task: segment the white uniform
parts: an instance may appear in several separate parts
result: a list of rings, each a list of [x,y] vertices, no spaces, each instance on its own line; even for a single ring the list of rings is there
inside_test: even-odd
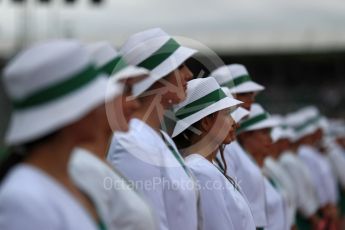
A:
[[[116,133],[113,138],[108,155],[108,161],[117,169],[122,173],[133,183],[137,190],[139,190],[144,194],[156,215],[159,223],[159,229],[179,230],[184,229],[197,229],[198,225],[197,194],[194,182],[186,170],[182,167],[177,159],[162,138],[160,134],[143,122],[137,119],[132,119],[129,124],[130,128],[129,132],[125,133]],[[164,137],[173,147],[176,152],[178,152],[176,147],[168,135],[164,133]]]
[[[293,226],[295,222],[296,208],[297,196],[294,182],[293,181],[290,177],[285,169],[276,160],[271,157],[267,157],[264,162],[263,173],[268,177],[279,183],[280,188],[278,190],[281,194],[284,199],[287,210],[286,210],[288,217],[288,226]]]
[[[342,147],[338,145],[335,141],[330,141],[332,142],[328,143],[327,150],[328,154],[326,155],[328,156],[331,163],[334,174],[337,178],[337,180],[339,183],[342,189],[345,189],[345,152],[342,148]]]
[[[328,203],[336,204],[338,199],[338,191],[336,181],[331,168],[330,163],[325,155],[320,154],[317,150],[312,147],[308,146],[301,146],[298,151],[299,156],[308,167],[310,173],[311,173],[316,190],[319,198],[319,202],[321,207]]]
[[[233,178],[237,181],[246,197],[249,203],[250,208],[253,216],[256,227],[264,227],[267,223],[265,197],[265,193],[264,178],[259,167],[256,164],[244,151],[240,145],[235,141],[225,147],[224,152],[226,162],[228,167],[227,174]]]
[[[0,192],[0,229],[5,230],[17,230],[21,229],[30,230],[73,230],[77,229],[90,230],[94,230],[98,229],[96,224],[89,214],[73,196],[62,186],[47,174],[35,167],[25,164],[19,164],[12,169],[1,185]]]
[[[282,154],[280,158],[280,161],[282,165],[287,171],[289,175],[293,178],[297,195],[297,208],[300,213],[306,218],[307,218],[316,213],[316,212],[319,207],[319,203],[317,194],[313,184],[312,178],[306,166],[297,155],[289,151]]]
[[[290,229],[287,222],[287,215],[285,211],[284,202],[282,197],[270,183],[265,177],[265,187],[266,197],[267,211],[266,209],[267,214],[267,218],[268,222],[266,227],[263,229],[268,230],[286,230]]]
[[[155,229],[155,225],[151,211],[149,207],[135,191],[131,188],[126,180],[112,169],[111,167],[88,151],[78,148],[74,152],[70,161],[69,169],[72,178],[77,185],[95,204],[100,216],[108,230],[114,229],[133,230],[150,230]]]
[[[255,230],[255,226],[251,211],[247,202],[244,196],[237,190],[235,188],[223,174],[214,165],[201,155],[197,154],[193,154],[186,157],[186,164],[191,169],[197,180],[200,191],[201,197],[202,217],[203,215],[204,230],[225,229]]]

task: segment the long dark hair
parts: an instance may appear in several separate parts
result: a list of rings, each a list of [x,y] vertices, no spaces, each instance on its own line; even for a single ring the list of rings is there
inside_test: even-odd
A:
[[[193,135],[195,135],[195,133],[193,131],[193,129],[200,130],[201,124],[201,120],[200,120],[193,124],[187,129],[175,137],[173,139],[178,149],[183,149],[188,147],[192,145],[191,139]],[[223,161],[216,164],[222,163],[221,164],[220,166],[224,175],[224,176],[228,177],[227,174],[227,166],[224,155],[224,151],[225,145],[224,146],[223,144],[219,146],[219,150],[221,157],[221,161]],[[207,116],[207,117],[211,117],[216,115],[217,112],[216,112]],[[220,160],[216,157],[215,161],[219,161]]]

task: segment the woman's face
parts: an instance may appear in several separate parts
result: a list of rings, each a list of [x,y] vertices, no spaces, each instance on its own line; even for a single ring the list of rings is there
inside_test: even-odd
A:
[[[133,85],[137,82],[139,78],[132,78],[134,79],[129,79],[124,82],[124,88],[123,93],[119,96],[113,99],[111,102],[107,103],[107,119],[113,132],[118,131],[124,132],[128,131],[128,124],[134,113],[140,106],[138,99],[132,96],[132,89]]]
[[[254,92],[250,92],[248,93],[239,93],[235,95],[235,97],[238,101],[239,100],[243,102],[243,104],[241,104],[241,107],[245,108],[246,110],[250,110],[251,106],[255,101],[255,94]]]
[[[168,106],[169,107],[173,105],[177,104],[181,102],[186,99],[187,82],[192,79],[193,75],[189,68],[184,64],[183,63],[180,67],[175,70],[159,81],[163,87],[161,87],[162,91],[162,100],[163,104]]]
[[[228,144],[235,140],[236,125],[234,121],[230,115],[230,110],[228,109],[223,109],[215,114],[214,119],[214,121],[212,127],[210,127],[209,132],[211,135],[211,137],[217,145]]]
[[[263,162],[264,158],[265,158],[269,155],[270,151],[271,141],[270,130],[268,127],[267,129],[263,129],[251,131],[240,134],[240,138],[242,143],[244,143],[245,147],[254,157],[257,161],[260,166]]]

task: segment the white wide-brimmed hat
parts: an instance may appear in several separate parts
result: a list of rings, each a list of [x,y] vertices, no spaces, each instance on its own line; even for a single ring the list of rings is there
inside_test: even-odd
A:
[[[293,128],[295,132],[295,141],[296,141],[304,137],[313,133],[318,129],[321,128],[320,123],[321,125],[320,121],[321,117],[318,109],[314,106],[308,106],[288,115],[286,119],[286,124]]]
[[[238,108],[237,108],[230,114],[232,118],[233,118],[236,123],[238,123],[244,118],[248,115],[249,115],[249,111],[239,106]],[[227,87],[221,87],[222,89],[228,97],[233,98],[234,98],[230,91],[231,90]]]
[[[104,74],[100,74],[94,65],[90,56],[82,43],[74,40],[56,40],[38,44],[18,54],[6,67],[3,74],[4,85],[8,95],[12,102],[13,106],[13,111],[8,129],[5,138],[6,145],[17,145],[36,140],[80,119],[89,112],[107,100],[122,93],[122,84],[108,84],[108,77]]]
[[[234,109],[243,102],[237,100],[233,98],[228,97],[221,88],[214,78],[210,77],[205,78],[201,78],[192,80],[188,82],[187,89],[187,96],[186,100],[175,106],[174,105],[174,110],[177,121],[173,132],[172,137],[174,137],[178,135],[195,123],[205,117],[213,113],[224,109],[233,107]]]
[[[250,112],[248,117],[240,122],[240,128],[237,129],[237,132],[240,133],[257,130],[269,128],[273,128],[279,124],[279,121],[273,117],[270,116],[269,113],[264,110],[262,106],[256,103],[252,104]]]
[[[228,65],[222,66],[218,68],[211,73],[211,76],[215,78],[220,85],[228,87],[233,94],[242,93],[254,92],[258,92],[263,90],[266,88],[265,87],[253,81],[250,76],[247,70],[244,65],[238,64],[230,64],[232,65]]]
[[[109,42],[106,41],[96,42],[97,43],[88,44],[86,47],[92,58],[96,66],[100,71],[105,73],[111,77],[113,81],[119,81],[131,78],[140,77],[150,74],[148,70],[144,68],[131,65],[128,65],[121,55],[117,51]]]
[[[137,33],[129,37],[129,38],[121,48],[121,53],[126,61],[129,64],[145,68],[151,71],[150,77],[133,86],[133,92],[134,96],[138,96],[144,92],[157,81],[164,77],[175,70],[189,58],[198,51],[182,46],[163,30],[159,28],[154,28]]]
[[[271,133],[271,137],[273,142],[276,142],[282,139],[287,139],[293,141],[294,141],[295,135],[294,130],[286,125],[285,123],[285,119],[283,116],[279,115],[272,115],[273,118],[277,120],[278,124],[277,126],[272,129]]]

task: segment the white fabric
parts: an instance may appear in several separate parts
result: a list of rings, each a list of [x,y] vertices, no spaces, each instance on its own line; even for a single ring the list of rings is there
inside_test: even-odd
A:
[[[152,55],[172,37],[160,28],[154,28],[143,31],[137,33],[132,35],[128,39],[123,45],[121,49],[121,52],[124,58],[129,64],[133,65],[137,65],[148,58]],[[157,81],[170,73],[176,69],[195,53],[198,51],[182,46],[180,46],[176,51],[165,60],[157,66],[151,70],[149,77],[133,86],[133,95],[138,96],[144,92],[152,85]]]
[[[334,176],[335,174],[337,178],[337,180],[342,188],[345,189],[345,152],[342,148],[342,147],[337,144],[333,139],[328,145],[327,152],[328,152],[327,156],[329,157],[331,165],[334,172]]]
[[[12,169],[5,179],[0,188],[0,229],[7,230],[17,230],[21,229],[30,230],[62,230],[74,230],[78,229],[89,230],[96,230],[98,229],[94,221],[82,206],[72,196],[67,190],[42,171],[29,165],[23,164],[19,164]]]
[[[280,121],[275,118],[270,116],[267,116],[269,117],[252,125],[245,128],[246,129],[241,130],[241,132],[245,132],[250,131],[263,129],[268,128],[272,128],[278,125]],[[267,113],[261,105],[257,103],[255,103],[251,105],[249,116],[244,120],[242,120],[242,123],[255,117],[262,114]]]
[[[105,65],[114,59],[118,57],[120,57],[120,55],[117,51],[109,42],[105,41],[99,41],[101,42],[97,42],[89,44],[86,47],[92,58],[97,67],[99,68]],[[115,74],[112,74],[112,77],[117,81],[124,79],[126,79],[148,74],[150,72],[144,68],[133,66],[127,66]]]
[[[294,154],[291,152],[284,152],[280,158],[280,162],[292,179],[294,183],[297,196],[297,207],[299,212],[306,218],[307,218],[316,213],[316,212],[319,207],[319,203],[317,194],[313,184],[312,178],[309,172],[307,167],[296,154]]]
[[[316,189],[319,198],[319,202],[321,207],[329,203],[336,204],[338,199],[338,191],[336,181],[334,176],[329,162],[326,156],[320,154],[317,150],[310,146],[304,146],[300,147],[298,151],[299,156],[307,166],[311,175],[312,175],[314,185]]]
[[[233,118],[236,123],[238,123],[248,115],[249,115],[249,111],[241,107],[238,107],[235,111],[231,113],[231,117]]]
[[[280,187],[278,191],[280,192],[285,201],[287,210],[287,214],[288,226],[292,227],[294,225],[295,221],[296,210],[297,202],[297,195],[295,185],[292,179],[282,165],[281,165],[274,159],[270,157],[266,157],[268,158],[265,158],[263,170],[264,174],[265,175],[278,183]]]
[[[11,100],[21,100],[50,87],[72,78],[91,65],[91,58],[81,43],[73,40],[57,40],[36,45],[22,52],[8,64],[4,71],[4,82],[5,88]],[[37,139],[71,123],[79,119],[97,106],[104,102],[105,98],[109,99],[121,93],[122,88],[117,86],[108,86],[108,78],[99,76],[81,87],[67,94],[46,103],[19,110],[15,109],[11,117],[10,123],[6,135],[5,140],[8,145],[17,145]]]
[[[137,119],[131,119],[129,126],[129,133],[116,133],[113,138],[108,154],[107,158],[110,163],[128,178],[131,183],[133,183],[137,190],[143,193],[154,211],[159,223],[159,229],[179,230],[184,229],[197,229],[198,221],[197,214],[197,195],[194,185],[194,181],[191,179],[180,165],[159,134],[145,123]],[[169,142],[173,144],[173,141],[169,138]],[[164,138],[168,138],[167,134]],[[176,146],[174,147],[177,152]]]
[[[177,136],[193,124],[206,116],[218,111],[236,106],[242,103],[242,102],[230,97],[226,97],[222,99],[215,102],[210,105],[182,119],[178,120],[174,128],[172,136],[173,137]],[[186,99],[182,102],[173,107],[175,113],[180,109],[211,93],[216,90],[221,90],[219,85],[214,78],[210,77],[205,78],[200,78],[189,81],[187,85],[187,95]]]
[[[287,215],[285,211],[284,202],[282,197],[275,189],[265,177],[265,189],[267,210],[267,225],[264,230],[289,230],[290,228],[288,227],[287,220]]]
[[[240,192],[236,190],[232,184],[228,180],[214,165],[202,156],[198,154],[192,154],[185,158],[187,166],[191,169],[197,180],[201,196],[201,203],[203,218],[203,229],[229,229],[254,230],[255,226],[251,211],[245,198]]]
[[[248,71],[247,70],[243,65],[239,64],[230,64],[232,65],[228,65],[222,66],[211,72],[211,76],[215,78],[220,85],[230,82],[239,77],[245,75],[249,75]],[[253,81],[249,81],[236,86],[235,86],[230,89],[231,93],[235,93],[233,94],[239,93],[256,92],[261,91],[265,89],[266,88]]]
[[[233,178],[241,186],[242,190],[246,197],[249,203],[250,208],[253,215],[254,220],[256,227],[265,227],[267,223],[266,210],[265,197],[264,178],[259,168],[255,163],[244,151],[237,141],[235,141],[225,147],[224,152],[225,159],[228,167],[227,174]]]
[[[155,223],[150,208],[134,190],[130,186],[128,182],[108,165],[93,154],[83,149],[79,148],[74,151],[70,160],[69,169],[72,178],[76,184],[94,203],[101,218],[106,225],[108,230],[114,230],[118,229],[129,230],[151,230],[155,229]]]

